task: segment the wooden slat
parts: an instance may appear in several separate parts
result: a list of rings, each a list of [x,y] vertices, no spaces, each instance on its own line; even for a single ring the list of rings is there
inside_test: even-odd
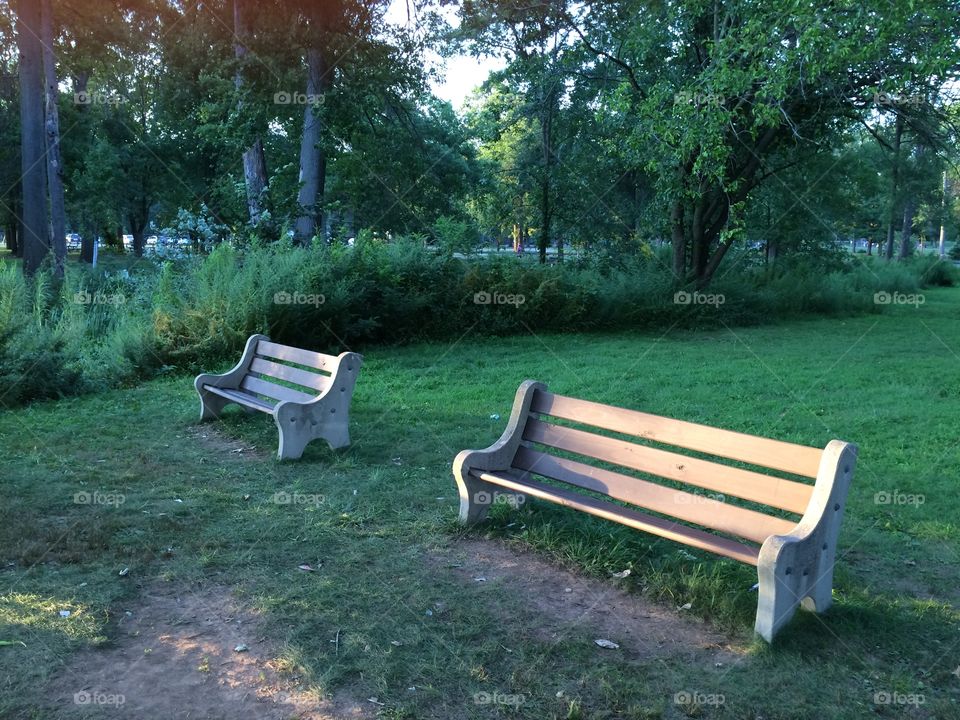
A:
[[[265,357],[283,360],[329,372],[333,371],[337,358],[316,352],[265,341],[260,341],[257,347],[256,354]]]
[[[285,365],[261,358],[254,358],[250,366],[250,371],[264,376],[282,379],[306,388],[322,392],[328,388],[332,380],[328,376]]]
[[[596,434],[568,427],[553,425],[531,418],[525,428],[524,439],[647,473],[801,514],[806,510],[813,487],[802,483],[724,465]]]
[[[513,467],[614,498],[668,516],[761,544],[771,535],[788,533],[796,527],[796,522],[763,514],[755,511],[607,470],[522,447],[513,462]]]
[[[758,561],[759,548],[744,544],[668,520],[652,516],[591,497],[581,495],[575,492],[530,480],[524,480],[501,473],[482,472],[475,475],[482,480],[527,495],[549,501],[691,546],[756,566]]]
[[[646,439],[651,441],[677,446],[812,478],[816,478],[823,450],[682,421],[563,396],[537,391],[531,407],[532,411]]]
[[[253,395],[236,390],[221,388],[205,385],[205,389],[213,393],[229,399],[238,403],[266,413],[271,413],[275,404],[268,403]]]
[[[243,389],[281,401],[292,401],[302,403],[312,401],[316,397],[302,392],[260,379],[251,375],[246,375],[240,385]]]

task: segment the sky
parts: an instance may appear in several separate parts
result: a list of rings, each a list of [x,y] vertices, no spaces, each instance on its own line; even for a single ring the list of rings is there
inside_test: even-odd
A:
[[[435,53],[430,52],[430,60],[441,68],[445,80],[431,84],[433,92],[439,97],[450,102],[457,111],[462,110],[464,102],[471,92],[486,79],[491,71],[504,67],[503,61],[490,57],[478,58],[464,55],[452,57],[445,60]],[[385,17],[389,22],[404,25],[408,23],[407,0],[392,0]],[[449,9],[448,17],[452,23],[456,23],[455,10]]]

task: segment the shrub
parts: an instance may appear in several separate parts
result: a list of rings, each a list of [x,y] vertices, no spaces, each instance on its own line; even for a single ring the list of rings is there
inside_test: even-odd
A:
[[[353,246],[337,243],[298,247],[286,241],[267,245],[254,241],[242,250],[223,242],[208,255],[166,260],[157,266],[141,260],[133,274],[69,267],[67,281],[57,285],[44,272],[28,283],[13,262],[0,267],[0,380],[8,390],[4,404],[131,383],[156,371],[163,364],[194,371],[235,359],[248,336],[261,331],[282,343],[333,352],[390,343],[461,338],[465,333],[497,335],[648,328],[711,327],[754,324],[803,315],[843,315],[884,310],[873,301],[876,291],[911,293],[924,286],[953,284],[956,272],[950,265],[930,257],[895,263],[872,258],[849,259],[828,269],[822,262],[805,264],[796,260],[767,267],[753,263],[730,264],[702,294],[681,286],[672,273],[668,248],[623,257],[596,252],[566,264],[541,265],[511,255],[462,259],[426,246],[421,238],[380,239],[360,231]],[[687,302],[678,301],[677,291],[686,293]]]

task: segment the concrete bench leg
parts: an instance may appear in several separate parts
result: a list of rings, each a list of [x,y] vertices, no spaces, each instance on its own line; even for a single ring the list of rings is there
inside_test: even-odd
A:
[[[348,446],[350,442],[348,420],[324,423],[323,414],[330,414],[328,409],[325,413],[323,405],[306,410],[291,405],[277,412],[274,417],[280,437],[278,452],[278,459],[299,459],[310,442],[319,439],[326,440],[332,450]]]
[[[482,521],[486,516],[491,505],[493,494],[498,488],[492,484],[482,481],[466,472],[455,472],[460,498],[459,522],[466,525]]]
[[[201,420],[215,419],[219,418],[225,406],[231,402],[230,400],[221,396],[201,390],[198,390],[201,406]]]
[[[854,445],[834,440],[824,450],[817,480],[807,511],[794,532],[788,535],[775,535],[768,538],[761,548],[758,563],[759,595],[755,631],[770,643],[781,627],[789,621],[799,606],[822,614],[832,603],[833,567],[846,498],[858,452]]]

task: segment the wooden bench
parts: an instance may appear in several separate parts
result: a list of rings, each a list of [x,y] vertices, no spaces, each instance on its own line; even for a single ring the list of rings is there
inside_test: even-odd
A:
[[[550,501],[757,567],[760,588],[755,631],[769,642],[800,606],[821,613],[831,605],[834,558],[847,493],[857,458],[857,446],[834,439],[823,450],[704,426],[549,393],[546,385],[528,379],[519,388],[507,428],[498,442],[484,450],[466,450],[458,454],[452,467],[460,492],[460,521],[466,525],[484,518],[495,492],[503,492],[510,501],[526,500],[525,496]],[[679,448],[815,480],[814,484],[674,452]],[[692,492],[692,488],[723,494],[714,498]],[[657,514],[650,515],[619,503],[627,503]],[[590,460],[618,467],[616,471],[595,465]],[[597,429],[632,438],[598,434]]]
[[[200,374],[194,381],[201,403],[201,420],[218,417],[227,404],[236,403],[251,411],[259,411],[273,415],[279,431],[278,459],[295,459],[301,456],[306,445],[314,439],[323,438],[335,449],[349,445],[349,407],[363,358],[356,353],[346,352],[333,356],[274,343],[265,335],[253,335],[248,340],[239,363],[229,372],[222,374]]]

